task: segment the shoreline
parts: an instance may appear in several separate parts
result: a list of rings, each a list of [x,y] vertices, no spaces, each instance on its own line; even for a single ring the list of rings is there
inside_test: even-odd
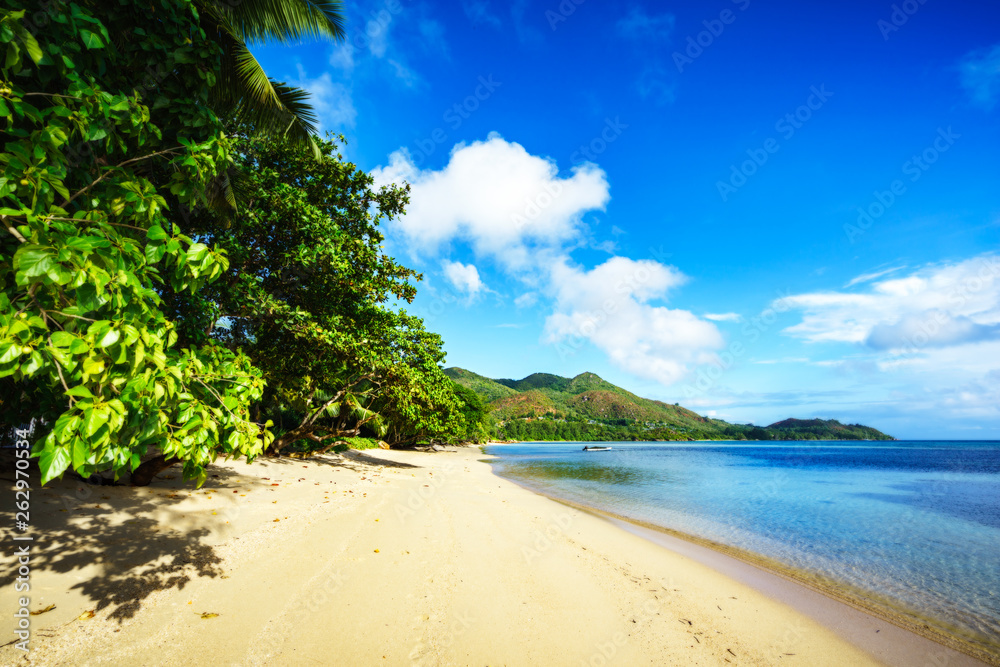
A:
[[[713,567],[723,564],[708,555],[716,555],[755,568],[755,573],[727,566],[726,570],[738,573],[742,582],[751,584],[760,578],[758,573],[766,573],[823,596],[831,601],[885,622],[899,629],[927,640],[932,646],[945,648],[955,653],[947,658],[952,665],[956,656],[973,658],[975,664],[1000,665],[1000,645],[990,646],[977,638],[967,638],[961,628],[951,627],[941,619],[925,618],[915,611],[886,598],[880,597],[862,588],[789,566],[775,559],[747,550],[554,495],[517,479],[497,475],[531,492],[609,521],[623,529],[643,537],[674,551],[680,548],[687,554],[704,562],[713,561]],[[801,597],[793,588],[775,586],[772,580],[767,588],[781,591],[780,600],[802,610],[816,607],[812,605],[799,605]],[[854,619],[849,631],[845,628],[846,636],[859,638],[859,619]],[[525,443],[491,442],[484,446],[500,446]],[[927,625],[923,619],[944,626],[947,630]],[[832,612],[828,609],[825,618],[832,618]],[[899,664],[916,664],[912,661]]]
[[[310,460],[222,461],[212,466],[207,484],[199,490],[182,484],[178,470],[168,470],[149,488],[87,487],[74,480],[59,480],[33,494],[32,520],[37,539],[32,561],[32,612],[54,605],[54,610],[32,617],[32,664],[132,665],[181,664],[297,665],[310,663],[412,665],[454,664],[677,665],[892,665],[837,633],[836,628],[752,587],[718,566],[654,542],[606,519],[556,502],[496,475],[477,447],[433,453],[372,450]],[[0,580],[0,630],[9,636],[13,581]],[[0,646],[0,663],[26,664],[20,651]],[[950,666],[973,664],[959,654]]]
[[[932,649],[948,665],[1000,665],[1000,656],[981,649],[978,644],[920,625],[904,612],[895,613],[864,601],[875,597],[859,588],[852,597],[848,585],[797,570],[760,554],[562,498],[524,484],[517,480],[496,475],[533,493],[605,520],[623,530],[639,536],[664,548],[694,559],[812,617],[860,648],[891,664],[914,665]],[[881,621],[877,639],[868,631],[873,621]],[[911,646],[906,643],[915,639],[926,640]],[[890,628],[896,632],[881,633]]]

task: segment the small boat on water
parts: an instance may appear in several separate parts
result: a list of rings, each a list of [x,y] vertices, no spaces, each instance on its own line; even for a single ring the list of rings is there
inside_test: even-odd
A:
[[[585,446],[582,451],[588,452],[597,451],[611,451],[613,447],[607,446],[596,446],[598,447]]]

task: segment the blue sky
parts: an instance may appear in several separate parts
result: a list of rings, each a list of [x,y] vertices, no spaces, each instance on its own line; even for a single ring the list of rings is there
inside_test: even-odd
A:
[[[380,0],[350,4],[347,42],[254,48],[270,75],[310,89],[324,129],[347,135],[346,155],[381,181],[412,184],[409,212],[387,226],[387,250],[426,276],[412,310],[444,337],[449,363],[493,377],[518,377],[539,371],[571,376],[588,370],[644,396],[671,401],[726,420],[767,424],[789,416],[833,418],[870,424],[900,437],[1000,438],[1000,39],[1000,9],[995,2],[771,2],[744,0],[689,3],[599,3],[594,0],[423,3]]]

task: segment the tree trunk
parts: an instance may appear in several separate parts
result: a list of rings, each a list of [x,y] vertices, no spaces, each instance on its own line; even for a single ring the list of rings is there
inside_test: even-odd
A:
[[[141,464],[132,472],[131,479],[132,486],[148,486],[156,475],[162,471],[168,468],[178,461],[174,458],[168,460],[164,454],[145,461]]]

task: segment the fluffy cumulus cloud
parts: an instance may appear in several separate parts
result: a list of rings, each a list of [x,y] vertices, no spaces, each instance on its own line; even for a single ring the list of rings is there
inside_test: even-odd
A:
[[[471,264],[464,264],[445,260],[442,265],[444,275],[455,289],[466,294],[471,298],[475,297],[484,287],[477,269],[475,265]]]
[[[1000,340],[1000,255],[987,254],[961,262],[926,266],[905,276],[873,281],[861,292],[830,292],[795,295],[782,299],[785,306],[802,310],[802,321],[784,331],[789,334],[813,342],[840,342],[860,344],[875,351],[926,353],[932,350]]]
[[[519,285],[530,288],[515,299],[514,305],[525,310],[549,302],[551,306],[542,337],[564,355],[590,345],[606,354],[613,363],[635,375],[669,384],[683,378],[694,365],[712,361],[723,342],[716,325],[687,311],[665,307],[661,300],[688,280],[678,269],[652,260],[637,261],[617,255],[592,269],[578,266],[569,258],[572,250],[584,244],[588,231],[583,216],[603,209],[609,200],[607,175],[595,164],[584,164],[563,175],[554,161],[528,153],[523,147],[492,133],[486,140],[454,147],[447,165],[438,170],[420,169],[404,150],[391,154],[389,164],[372,172],[378,183],[407,182],[411,185],[411,202],[406,214],[394,223],[391,232],[419,256],[432,257],[449,254],[457,243],[469,244],[481,268],[485,262]],[[445,277],[458,289],[472,296],[486,290],[476,266],[447,259],[442,264]],[[729,321],[737,316],[725,313],[715,317]]]
[[[546,320],[545,335],[564,355],[588,342],[604,352],[616,365],[635,375],[668,384],[678,381],[685,376],[693,365],[713,361],[715,351],[723,346],[723,340],[715,325],[699,318],[687,311],[655,305],[651,302],[665,298],[670,291],[686,282],[686,277],[675,268],[653,261],[615,257],[590,270],[575,267],[565,260],[556,264],[551,271],[551,286],[555,300],[555,312]]]
[[[400,150],[392,154],[388,166],[374,170],[373,175],[379,183],[407,181],[411,186],[411,203],[406,214],[397,223],[397,230],[418,250],[430,253],[455,240],[467,241],[479,256],[492,258],[508,269],[525,270],[534,267],[542,258],[579,236],[584,213],[603,209],[609,199],[609,188],[605,173],[593,163],[575,167],[568,177],[560,177],[556,163],[548,159],[530,154],[521,146],[493,133],[486,140],[456,146],[447,165],[442,170],[422,170],[415,165],[408,153]]]

